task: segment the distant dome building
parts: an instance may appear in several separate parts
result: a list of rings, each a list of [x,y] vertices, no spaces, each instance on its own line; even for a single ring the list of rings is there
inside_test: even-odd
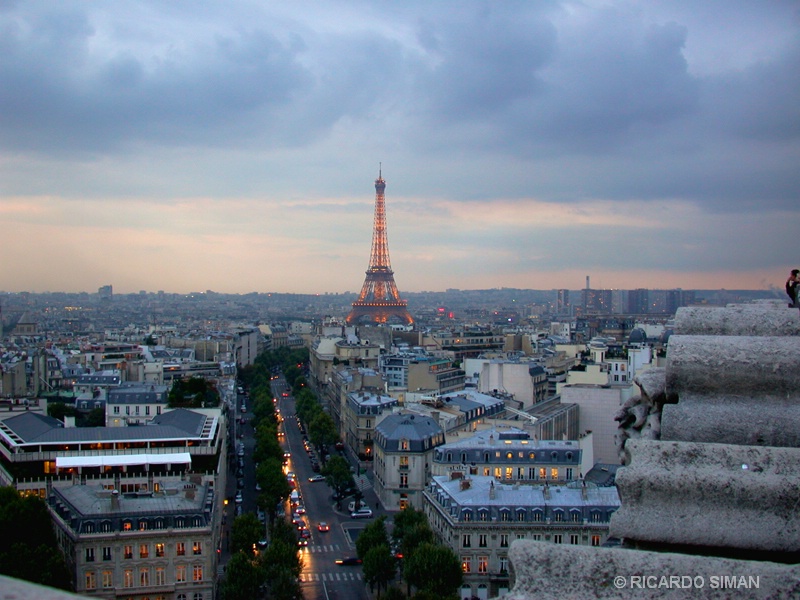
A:
[[[632,344],[637,343],[639,344],[647,342],[647,334],[642,328],[638,327],[632,330],[629,336],[628,342]]]
[[[375,491],[382,505],[389,510],[403,509],[409,506],[422,509],[422,493],[430,478],[433,453],[435,448],[445,443],[444,431],[436,419],[418,414],[398,413],[387,416],[376,426],[374,444],[375,456],[374,461]]]

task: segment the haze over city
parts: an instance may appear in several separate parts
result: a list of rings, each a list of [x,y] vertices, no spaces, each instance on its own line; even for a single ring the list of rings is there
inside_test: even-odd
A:
[[[595,288],[764,289],[782,285],[790,269],[799,267],[800,181],[800,11],[796,2],[632,2],[306,2],[302,3],[18,2],[0,2],[0,211],[5,254],[0,264],[0,291],[92,291],[107,283],[122,293],[140,290],[317,293],[359,290],[369,261],[376,177],[382,164],[391,260],[400,293],[451,288],[581,288],[588,274]]]

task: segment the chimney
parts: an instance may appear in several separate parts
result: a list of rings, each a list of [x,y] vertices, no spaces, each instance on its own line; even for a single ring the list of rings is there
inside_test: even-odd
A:
[[[491,500],[495,499],[495,490],[494,481],[490,481],[489,497]]]
[[[543,490],[543,496],[545,500],[549,500],[550,498],[550,493],[549,484],[545,483]]]
[[[460,490],[462,491],[466,490],[470,488],[471,484],[470,480],[465,478],[461,480],[460,485]]]
[[[111,509],[115,511],[120,509],[119,498],[119,492],[116,488],[111,493]]]
[[[582,498],[585,502],[588,498],[588,494],[587,487],[585,481],[582,482],[581,493]]]

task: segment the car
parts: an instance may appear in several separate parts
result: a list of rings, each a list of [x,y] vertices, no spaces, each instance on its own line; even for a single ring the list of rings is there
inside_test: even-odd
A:
[[[295,513],[292,518],[292,524],[298,527],[303,526],[305,524],[304,520],[299,514]]]
[[[298,541],[297,545],[299,546],[297,547],[304,547],[308,546],[308,539],[304,538],[301,537]]]
[[[289,471],[286,475],[287,479],[295,479],[296,475],[294,472]]]
[[[304,506],[303,505],[299,505],[295,508],[295,512],[299,515],[302,515],[306,513],[306,510]]]
[[[315,461],[311,463],[312,471],[316,472],[314,473],[319,473],[321,469],[320,470],[320,466],[318,462]]]
[[[362,508],[356,511],[355,511],[350,514],[351,518],[355,519],[362,518],[372,518],[373,514],[372,510],[368,508]]]
[[[255,486],[255,490],[259,492],[262,491],[262,488],[258,482],[257,482]]]
[[[240,504],[236,506],[235,513],[236,516],[242,516],[243,512],[243,508],[241,504]]]
[[[241,490],[236,492],[235,501],[236,504],[240,504],[243,502],[243,498]]]
[[[308,478],[309,483],[310,482],[321,482],[326,480],[326,477],[322,475],[316,475]]]
[[[335,564],[342,566],[354,566],[362,564],[362,560],[357,557],[346,557],[348,558],[336,559]]]
[[[243,489],[245,485],[244,479],[242,478],[241,478],[237,480],[237,488],[239,489]]]
[[[318,531],[322,532],[326,532],[330,531],[330,526],[325,522],[320,522],[318,525]]]
[[[311,536],[310,530],[308,528],[304,528],[299,530],[300,536],[305,539],[310,538]]]

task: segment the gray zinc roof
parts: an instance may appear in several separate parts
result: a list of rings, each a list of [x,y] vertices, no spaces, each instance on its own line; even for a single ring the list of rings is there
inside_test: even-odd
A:
[[[420,415],[399,413],[388,416],[376,426],[376,443],[380,445],[383,450],[389,452],[396,452],[401,450],[401,441],[408,441],[408,452],[423,452],[444,443],[444,432],[438,423],[432,418]]]

